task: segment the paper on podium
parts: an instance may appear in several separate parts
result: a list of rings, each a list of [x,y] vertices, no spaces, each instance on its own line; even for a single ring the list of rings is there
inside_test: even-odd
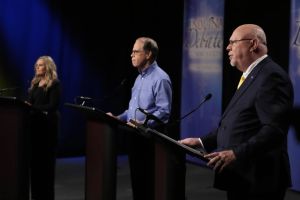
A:
[[[149,134],[157,137],[167,143],[170,144],[174,145],[182,150],[186,153],[190,155],[198,158],[202,160],[203,161],[208,162],[209,160],[209,159],[204,157],[205,154],[207,154],[205,150],[203,149],[195,149],[189,146],[182,144],[170,137],[158,131],[144,126],[144,125],[137,123],[133,120],[130,120],[131,123],[134,124],[136,129],[145,133],[145,134]]]

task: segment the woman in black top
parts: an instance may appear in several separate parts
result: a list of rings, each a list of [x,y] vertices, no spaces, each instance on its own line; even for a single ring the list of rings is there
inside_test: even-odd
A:
[[[32,80],[29,92],[28,104],[32,106],[32,111],[30,117],[30,169],[31,191],[31,198],[34,200],[54,200],[54,192],[55,168],[56,152],[58,132],[59,114],[58,110],[59,106],[61,89],[60,82],[57,75],[56,66],[52,58],[48,56],[43,56],[38,58],[35,64],[35,75]]]

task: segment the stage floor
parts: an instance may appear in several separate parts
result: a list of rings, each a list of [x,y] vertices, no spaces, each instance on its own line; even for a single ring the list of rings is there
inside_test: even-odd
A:
[[[85,157],[73,157],[71,158],[61,158],[57,159],[56,178],[55,191],[56,189],[56,200],[84,200],[84,184],[85,162]],[[187,163],[186,167],[186,200],[197,200],[201,199],[206,200],[226,200],[226,193],[222,191],[212,188],[213,176],[213,171],[205,167]],[[128,163],[127,156],[118,156],[117,183],[117,200],[132,200],[132,196],[130,182],[129,166]],[[300,193],[292,191],[288,191],[285,200],[300,200]]]

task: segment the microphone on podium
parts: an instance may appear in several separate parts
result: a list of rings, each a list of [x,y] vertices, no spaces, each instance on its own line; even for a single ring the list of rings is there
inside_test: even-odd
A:
[[[166,126],[167,124],[167,129],[172,129],[177,125],[184,119],[193,113],[201,107],[204,103],[210,99],[211,99],[212,95],[211,93],[210,93],[206,95],[199,104],[199,105],[192,110],[186,114],[179,118],[175,119],[174,118],[167,123]]]
[[[144,125],[146,125],[148,121],[149,120],[153,120],[161,124],[164,124],[164,122],[159,119],[159,118],[152,114],[146,111],[146,110],[139,107],[137,109],[142,112],[142,113],[146,115],[146,119],[144,123]]]
[[[207,94],[197,107],[196,107],[192,110],[180,118],[181,119],[176,120],[176,122],[179,122],[194,112],[199,109],[202,105],[203,104],[210,99],[211,99],[212,95],[210,92],[209,94]]]
[[[20,88],[18,87],[12,87],[8,88],[4,88],[0,89],[0,95],[3,93],[11,91],[14,91]]]
[[[92,98],[91,97],[81,96],[79,96],[75,97],[83,100],[92,100]]]
[[[110,94],[105,95],[101,100],[96,100],[99,102],[105,102],[112,99],[116,97],[116,96],[121,90],[122,89],[123,89],[129,80],[128,81],[129,77],[128,76],[126,77],[112,90],[111,90]]]
[[[94,98],[83,96],[77,96],[75,99],[75,101],[78,105],[78,99],[82,100],[81,101],[80,105],[83,106],[85,106],[86,101],[94,100],[92,99]]]
[[[74,98],[74,102],[77,104],[80,104],[81,106],[85,106],[87,102],[88,103],[90,104],[101,103],[106,102],[106,101],[111,99],[114,98],[117,93],[124,87],[128,80],[128,76],[124,78],[115,89],[113,89],[110,95],[105,95],[103,98],[99,99],[89,97],[85,96],[77,96]]]

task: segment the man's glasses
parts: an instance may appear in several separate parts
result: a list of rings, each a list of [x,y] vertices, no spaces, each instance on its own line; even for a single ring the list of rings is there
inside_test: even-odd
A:
[[[238,42],[243,41],[249,41],[254,39],[250,39],[244,38],[246,39],[233,40],[229,40],[229,45],[232,45]]]
[[[134,55],[145,51],[143,50],[132,50],[131,54],[135,54]]]

